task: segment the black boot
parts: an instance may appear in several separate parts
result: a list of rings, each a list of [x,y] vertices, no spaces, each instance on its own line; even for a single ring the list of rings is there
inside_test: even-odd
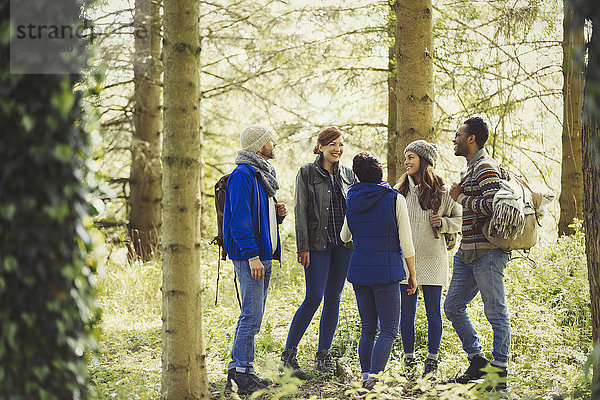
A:
[[[480,370],[486,367],[489,363],[488,359],[480,355],[476,355],[470,360],[470,364],[468,368],[463,375],[458,376],[454,379],[456,383],[466,384],[478,379],[482,378],[487,372]]]
[[[265,383],[267,380],[260,378],[254,373],[243,373],[237,372],[235,368],[228,370],[228,381],[226,385],[227,386],[231,387],[231,380],[235,381],[237,388],[237,394],[251,394],[259,390],[267,389],[268,387]]]
[[[417,373],[417,363],[416,358],[412,357],[405,357],[404,362],[404,374],[407,380],[409,381],[413,381],[416,379]]]
[[[237,369],[233,368],[228,370],[228,373],[225,387],[228,389],[232,389],[232,382],[236,373],[236,370]],[[255,376],[257,380],[265,386],[269,387],[272,383],[272,381],[268,379],[258,377],[258,376],[253,373],[250,373]]]
[[[306,373],[300,368],[297,358],[297,350],[296,346],[286,350],[281,354],[280,365],[279,369],[282,373],[286,369],[291,369],[292,371],[291,376],[296,377],[303,380],[307,379]]]
[[[314,367],[315,370],[327,373],[331,373],[335,372],[336,368],[329,350],[320,350],[315,354]]]
[[[507,389],[507,367],[498,366],[492,364],[492,367],[499,369],[500,370],[496,372],[498,376],[498,382],[491,385],[486,388],[487,391],[503,391]]]
[[[427,358],[424,362],[424,371],[422,377],[426,378],[430,381],[437,381],[438,361],[439,360]]]

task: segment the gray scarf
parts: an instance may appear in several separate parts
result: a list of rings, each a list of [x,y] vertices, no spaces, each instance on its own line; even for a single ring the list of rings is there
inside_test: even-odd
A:
[[[260,156],[257,154],[247,150],[239,150],[235,162],[237,164],[246,164],[254,168],[259,172],[263,186],[268,196],[269,197],[273,197],[279,188],[274,167]]]

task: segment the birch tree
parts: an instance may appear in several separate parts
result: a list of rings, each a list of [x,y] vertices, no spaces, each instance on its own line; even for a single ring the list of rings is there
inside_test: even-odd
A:
[[[163,170],[163,218],[162,233],[163,281],[163,315],[162,394],[165,399],[199,399],[208,397],[206,362],[202,333],[202,308],[200,278],[200,234],[199,230],[200,196],[200,137],[199,64],[200,50],[198,2],[191,0],[164,0],[164,132],[162,156]]]

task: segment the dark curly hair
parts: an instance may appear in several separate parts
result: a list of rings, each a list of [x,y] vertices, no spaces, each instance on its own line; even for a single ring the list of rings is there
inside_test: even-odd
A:
[[[467,125],[466,131],[468,135],[475,135],[477,144],[479,148],[483,148],[489,136],[488,126],[481,117],[472,117],[463,122],[463,124]]]
[[[367,152],[362,152],[353,157],[353,171],[361,183],[378,183],[382,180],[383,172],[382,165],[376,157]]]

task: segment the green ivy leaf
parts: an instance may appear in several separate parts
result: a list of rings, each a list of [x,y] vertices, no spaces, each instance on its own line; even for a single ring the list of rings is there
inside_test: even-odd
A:
[[[72,156],[73,154],[71,147],[65,144],[59,144],[54,147],[53,152],[56,158],[62,162],[67,163]]]
[[[75,97],[73,93],[69,90],[63,90],[62,92],[54,94],[51,99],[51,103],[59,112],[64,119],[66,119],[72,109],[75,102]]]
[[[10,204],[6,204],[0,205],[0,216],[7,220],[12,220],[14,216],[16,213],[16,205],[13,203],[8,203]]]
[[[18,268],[18,264],[17,259],[11,256],[6,256],[3,261],[4,265],[4,270],[8,272],[12,272]]]

